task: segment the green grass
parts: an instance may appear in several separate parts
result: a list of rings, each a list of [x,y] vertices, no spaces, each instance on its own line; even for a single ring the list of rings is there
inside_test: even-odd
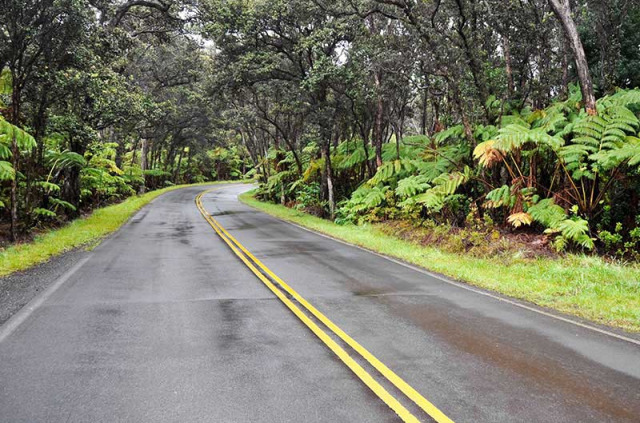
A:
[[[374,225],[357,226],[349,225],[342,226],[284,206],[259,201],[249,192],[240,196],[241,201],[250,206],[282,219],[348,242],[427,269],[464,282],[599,323],[635,332],[640,332],[640,268],[636,265],[623,265],[610,263],[598,257],[571,254],[556,258],[543,257],[532,259],[477,258],[442,251],[434,247],[426,247],[385,234]]]
[[[120,228],[134,213],[154,199],[167,192],[188,186],[201,185],[208,185],[218,183],[227,183],[226,182],[210,182],[201,184],[173,186],[149,192],[139,196],[130,197],[120,203],[95,210],[89,216],[75,220],[61,228],[49,231],[39,235],[31,242],[14,245],[0,251],[0,277],[22,270],[47,261],[52,257],[73,249],[84,246],[91,248],[95,247],[106,236]]]

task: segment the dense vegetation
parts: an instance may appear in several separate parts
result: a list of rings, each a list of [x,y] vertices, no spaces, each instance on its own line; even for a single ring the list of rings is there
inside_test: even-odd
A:
[[[224,128],[216,124],[217,116],[207,94],[207,76],[212,74],[213,52],[188,30],[193,19],[186,5],[131,1],[33,0],[8,0],[0,3],[0,200],[3,235],[15,240],[40,228],[54,225],[94,208],[148,190],[175,184],[239,178],[248,162],[243,156],[244,150],[223,134]]]
[[[298,0],[261,2],[217,2],[209,8],[203,31],[219,45],[220,89],[228,99],[228,118],[236,124],[263,181],[259,196],[345,223],[381,222],[399,218],[441,232],[471,229],[461,251],[477,243],[490,243],[512,233],[542,234],[535,240],[554,250],[600,250],[624,258],[636,258],[640,239],[637,178],[640,161],[639,117],[640,108],[638,36],[640,9],[636,1],[459,1],[423,1],[395,0],[327,2]]]
[[[512,233],[534,234],[555,250],[597,250],[626,259],[637,259],[640,236],[638,169],[640,165],[640,4],[639,0],[291,0],[221,0],[177,1],[59,0],[7,1],[0,6],[0,134],[0,169],[3,222],[12,222],[12,237],[140,191],[171,184],[255,176],[260,182],[260,197],[347,224],[401,220],[426,228],[470,231],[465,244],[490,243]]]

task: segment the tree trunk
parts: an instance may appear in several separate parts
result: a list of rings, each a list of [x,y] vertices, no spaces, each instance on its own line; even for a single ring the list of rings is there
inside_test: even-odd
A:
[[[148,141],[144,138],[140,141],[142,142],[141,153],[141,160],[140,165],[142,173],[142,177],[144,182],[141,185],[139,189],[139,194],[143,194],[145,192],[146,178],[144,173],[147,169]]]
[[[382,159],[382,152],[383,134],[382,127],[383,113],[384,111],[382,94],[381,89],[381,81],[380,77],[379,72],[375,71],[374,74],[374,80],[376,88],[377,96],[375,120],[374,135],[375,148],[376,160],[376,167],[381,166],[383,162]]]
[[[11,189],[10,193],[11,209],[10,214],[11,214],[10,237],[11,241],[13,242],[17,241],[18,214],[17,205],[17,194],[18,186],[17,177],[18,179],[19,150],[17,144],[16,134],[14,132],[11,143],[12,159],[12,164],[14,171],[14,176],[11,182]],[[13,125],[18,126],[20,110],[20,88],[18,84],[16,75],[12,72],[13,88],[11,102],[11,121]]]
[[[503,46],[505,59],[507,82],[508,80],[508,92],[507,97],[509,101],[513,98],[514,90],[514,83],[513,74],[511,53],[509,41],[506,37],[503,37]]]
[[[569,70],[568,67],[569,64],[568,53],[566,46],[563,47],[562,64],[562,98],[567,100],[569,94],[568,89]]]
[[[178,162],[176,167],[174,171],[174,183],[178,185],[180,175],[182,158],[183,157],[184,147],[182,147],[179,153],[178,158]]]
[[[421,134],[426,136],[427,134],[427,112],[428,100],[427,96],[428,92],[426,88],[423,91],[421,113]]]
[[[74,206],[77,210],[69,212],[70,217],[77,217],[79,214],[81,191],[80,180],[80,168],[74,166],[64,170],[64,183],[62,189],[62,198]],[[71,151],[83,156],[85,152],[85,147],[82,141],[78,142],[71,138],[69,144]]]
[[[16,140],[16,136],[15,133],[12,139],[12,144],[11,148],[12,152],[12,163],[14,171],[14,176],[11,181],[11,190],[10,194],[11,206],[11,216],[10,237],[12,242],[17,242],[17,227],[18,223],[17,200],[17,189],[18,167],[18,159],[19,153]]]
[[[593,86],[583,45],[580,39],[575,22],[572,17],[568,0],[548,0],[549,4],[560,21],[571,48],[574,55],[576,67],[581,88],[583,99],[585,109],[589,115],[594,115],[597,113],[596,104]]]
[[[330,144],[329,140],[323,140],[321,155],[324,160],[324,170],[327,193],[328,203],[329,203],[330,217],[333,221],[335,214],[335,204],[332,169],[330,154]]]

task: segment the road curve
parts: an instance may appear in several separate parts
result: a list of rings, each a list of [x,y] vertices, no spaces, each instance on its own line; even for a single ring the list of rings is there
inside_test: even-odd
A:
[[[88,259],[0,343],[0,421],[15,422],[202,422],[394,422],[399,417],[373,393],[266,287],[215,233],[193,203],[195,196],[205,188],[193,187],[167,193],[139,212],[126,226],[92,252]],[[350,336],[456,422],[638,422],[640,414],[640,346],[472,292],[358,249],[300,229],[240,204],[235,196],[248,187],[234,184],[202,196],[202,206],[248,250]],[[349,353],[422,422],[430,418],[348,348]]]

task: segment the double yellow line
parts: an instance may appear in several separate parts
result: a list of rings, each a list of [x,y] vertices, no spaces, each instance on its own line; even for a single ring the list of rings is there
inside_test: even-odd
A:
[[[197,207],[203,216],[219,236],[255,275],[328,347],[337,355],[344,364],[405,422],[419,422],[419,420],[382,386],[296,304],[285,295],[287,294],[330,330],[334,334],[354,350],[399,390],[416,404],[434,420],[438,423],[454,423],[448,417],[401,378],[325,316],[262,263],[219,224],[205,209],[202,204],[202,198],[206,193],[218,190],[223,188],[213,188],[204,191],[196,196],[195,202]]]

